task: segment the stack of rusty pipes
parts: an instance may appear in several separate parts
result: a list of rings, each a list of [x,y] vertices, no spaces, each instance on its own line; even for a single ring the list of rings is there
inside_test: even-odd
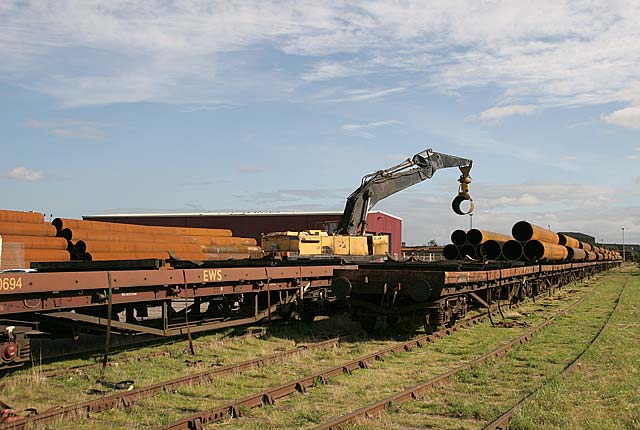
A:
[[[69,244],[75,259],[96,261],[145,259],[149,258],[160,259],[175,258],[183,260],[217,260],[258,258],[263,254],[255,239],[247,238],[233,237],[231,230],[223,229],[148,226],[68,219],[56,218],[52,223],[57,232],[57,236],[65,239]]]
[[[478,259],[497,260],[502,258],[501,252],[503,244],[513,238],[503,234],[484,230],[472,229],[466,232],[463,230],[455,230],[451,235],[452,244],[446,245],[443,250],[444,257],[449,260],[462,259]]]
[[[568,235],[551,231],[540,227],[526,221],[518,221],[512,228],[513,241],[507,242],[503,248],[503,253],[508,260],[520,260],[552,262],[557,261],[581,261],[614,260],[619,257],[614,252],[582,242]]]
[[[45,223],[44,215],[40,213],[5,210],[0,210],[0,270],[29,268],[31,262],[69,261],[71,257],[66,240],[56,237],[56,229],[49,223]]]
[[[455,230],[451,235],[452,244],[446,245],[443,250],[444,257],[449,260],[474,259],[545,262],[566,261],[581,261],[614,260],[622,258],[617,252],[585,243],[565,234],[552,232],[525,221],[521,221],[513,225],[511,236],[484,230],[473,229],[466,232],[462,230]]]

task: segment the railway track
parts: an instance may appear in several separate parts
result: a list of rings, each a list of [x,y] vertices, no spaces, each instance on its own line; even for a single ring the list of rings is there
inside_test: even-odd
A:
[[[275,401],[297,392],[303,393],[320,383],[325,384],[329,378],[344,374],[348,374],[359,369],[367,369],[372,362],[382,360],[388,355],[411,351],[415,348],[420,348],[425,344],[447,336],[460,330],[477,324],[484,320],[486,316],[479,316],[451,328],[444,329],[431,334],[422,336],[348,361],[341,364],[283,384],[227,403],[216,408],[201,412],[195,414],[163,427],[164,430],[193,429],[202,429],[204,425],[231,417],[235,418],[242,416],[242,409],[246,408],[250,409],[276,403]]]
[[[566,308],[558,312],[542,323],[537,325],[508,343],[448,371],[440,374],[428,380],[385,398],[317,426],[312,430],[333,430],[342,429],[350,425],[373,419],[382,415],[388,410],[394,408],[403,403],[421,399],[431,390],[449,383],[456,376],[477,366],[483,365],[489,361],[505,355],[511,350],[532,340],[534,336],[554,322],[560,317],[568,313],[589,297],[588,293]],[[626,282],[616,300],[614,308],[610,312],[606,320],[592,339],[577,357],[560,373],[546,379],[542,386],[519,401],[511,408],[498,418],[483,428],[485,430],[505,429],[513,415],[528,401],[534,397],[547,383],[559,375],[563,376],[575,369],[579,361],[600,336],[619,307],[621,297],[626,287]],[[497,363],[494,367],[500,366]]]
[[[349,375],[358,369],[367,369],[370,364],[381,359],[386,355],[397,354],[425,344],[432,340],[452,334],[459,330],[450,329],[439,332],[434,339],[420,338],[389,348],[344,362],[336,366],[306,376],[226,403],[218,407],[196,413],[162,427],[163,430],[186,429],[204,429],[208,424],[242,416],[244,410],[273,404],[278,400],[297,392],[303,392],[312,387],[326,384],[330,378],[345,374]],[[560,316],[569,312],[589,296],[589,293],[567,307],[533,329],[513,340],[495,352],[485,354],[468,364],[426,382],[425,392],[430,385],[440,384],[458,371],[466,369],[475,364],[484,362],[492,357],[503,353],[510,348],[530,340],[535,332],[541,330]],[[405,396],[409,399],[415,397],[419,388],[415,388],[407,393],[403,393],[397,398],[401,399]],[[379,405],[375,405],[371,410],[386,406],[390,403],[386,399]],[[354,416],[359,415],[363,416],[367,415],[368,411],[357,411]],[[317,428],[334,428],[335,423],[329,423],[326,427],[321,426]],[[473,321],[468,325],[475,325],[478,321]]]
[[[38,428],[42,425],[58,420],[71,418],[84,413],[100,412],[120,406],[129,407],[141,399],[151,396],[160,391],[169,391],[185,385],[209,382],[214,378],[233,373],[240,373],[247,370],[280,362],[301,354],[333,347],[338,345],[343,339],[335,338],[320,342],[301,346],[296,348],[262,357],[252,359],[235,364],[231,364],[207,371],[165,381],[159,383],[106,396],[98,399],[58,408],[53,408],[42,413],[0,425],[1,430],[16,430],[30,428]]]
[[[102,366],[101,359],[104,352],[104,345],[100,348],[78,352],[59,354],[53,354],[42,359],[34,358],[34,362],[40,362],[39,366],[45,364],[61,361],[70,360],[78,358],[83,359],[93,359],[97,362],[71,366],[66,368],[45,370],[39,371],[40,376],[46,378],[58,377],[86,371]],[[170,341],[163,338],[157,339],[149,339],[138,342],[130,343],[113,348],[112,352],[109,357],[108,365],[115,362],[120,363],[125,363],[135,361],[142,361],[151,358],[171,354],[166,350],[154,352],[135,357],[126,357],[118,358],[117,354],[126,352],[140,348],[158,346],[169,346],[184,342],[183,338]],[[230,342],[255,337],[265,336],[267,332],[267,327],[261,327],[264,329],[258,332],[253,331],[227,338],[223,338],[217,341],[221,346]]]
[[[600,339],[604,331],[609,325],[613,317],[619,309],[621,301],[627,286],[628,278],[626,278],[625,282],[616,300],[615,306],[608,316],[606,320],[595,335],[578,356],[560,372],[546,379],[539,387],[529,394],[522,398],[513,406],[506,411],[500,416],[485,426],[482,430],[489,430],[506,429],[514,416],[520,410],[529,402],[539,395],[552,381],[558,378],[563,378],[579,368],[579,364],[585,355]]]

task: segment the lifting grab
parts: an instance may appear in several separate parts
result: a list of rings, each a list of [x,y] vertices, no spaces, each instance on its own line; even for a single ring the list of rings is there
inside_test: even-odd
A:
[[[460,183],[458,195],[454,199],[452,203],[452,208],[455,213],[461,215],[471,214],[474,209],[474,204],[472,199],[469,193],[469,188],[471,181],[471,177],[468,175],[472,167],[472,161],[469,161],[469,164],[466,166],[460,166],[459,168],[462,173],[457,181]],[[466,211],[461,208],[461,204],[466,201],[470,202],[469,203],[468,207]]]

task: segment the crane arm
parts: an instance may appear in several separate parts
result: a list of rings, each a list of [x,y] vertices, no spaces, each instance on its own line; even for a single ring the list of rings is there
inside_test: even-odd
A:
[[[381,170],[363,177],[361,185],[348,197],[341,221],[335,233],[349,235],[364,234],[366,230],[368,212],[377,202],[395,193],[432,177],[438,169],[453,167],[459,167],[462,173],[459,180],[460,184],[460,191],[453,203],[453,208],[456,213],[461,214],[470,213],[473,209],[472,202],[467,212],[461,211],[460,204],[466,200],[471,201],[468,191],[470,181],[469,172],[472,164],[472,160],[435,152],[429,149],[416,154],[402,163],[385,170]]]

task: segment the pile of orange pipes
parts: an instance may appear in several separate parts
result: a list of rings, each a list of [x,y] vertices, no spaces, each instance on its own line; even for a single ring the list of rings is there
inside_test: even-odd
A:
[[[476,259],[543,262],[576,261],[617,260],[621,258],[619,252],[591,245],[564,234],[552,232],[525,221],[520,221],[513,225],[511,236],[475,229],[467,231],[457,230],[452,233],[451,238],[453,244],[446,245],[443,251],[445,259]]]
[[[151,259],[167,259],[171,257],[183,260],[218,260],[259,258],[263,251],[258,247],[255,239],[247,238],[233,237],[231,230],[202,228],[149,226],[58,218],[52,221],[58,236],[67,240],[75,259],[97,261],[114,260]]]
[[[29,268],[32,262],[70,261],[70,254],[68,248],[68,242],[64,239],[56,237],[56,229],[49,223],[45,223],[44,215],[40,213],[5,210],[0,210],[0,270],[23,268]]]
[[[446,245],[443,250],[444,257],[449,260],[458,259],[470,259],[474,260],[478,259],[497,260],[501,258],[502,245],[513,238],[510,236],[485,230],[473,229],[466,232],[463,230],[455,230],[451,235],[452,244]]]

